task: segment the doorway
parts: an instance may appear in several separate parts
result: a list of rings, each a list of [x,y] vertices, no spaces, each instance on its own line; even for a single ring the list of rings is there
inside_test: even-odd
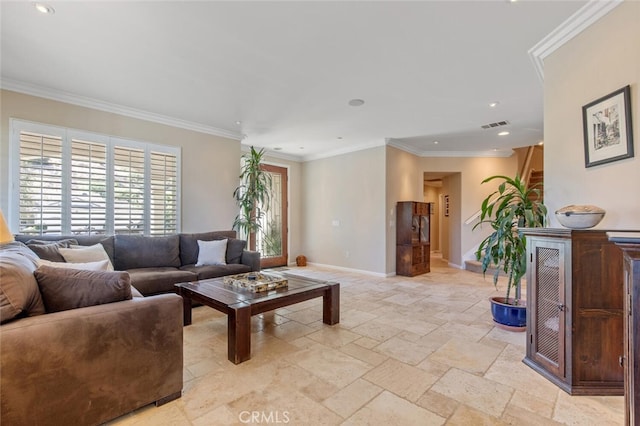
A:
[[[255,238],[251,238],[251,249],[259,251],[261,255],[261,267],[266,268],[282,266],[286,266],[288,262],[288,195],[288,177],[287,168],[271,165],[264,164],[260,167],[271,175],[272,185],[270,197],[270,202],[265,214],[261,220],[261,229],[255,234]]]

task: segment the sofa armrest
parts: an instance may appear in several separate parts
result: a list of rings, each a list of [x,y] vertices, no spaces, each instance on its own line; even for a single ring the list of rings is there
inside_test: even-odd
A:
[[[255,271],[257,272],[261,270],[260,263],[260,252],[254,251],[244,250],[241,259],[241,263],[250,267],[251,271]]]
[[[150,403],[178,397],[182,389],[183,379],[183,300],[175,294],[166,294],[30,317],[6,324],[1,327],[0,366],[2,373],[0,377],[2,421],[8,424],[100,424]]]

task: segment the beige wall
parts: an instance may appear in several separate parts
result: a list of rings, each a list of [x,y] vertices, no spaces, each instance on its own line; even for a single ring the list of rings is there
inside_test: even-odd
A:
[[[386,150],[386,198],[385,221],[383,225],[386,229],[386,273],[389,274],[395,273],[396,269],[396,204],[400,201],[419,201],[423,199],[424,174],[419,165],[419,157],[393,147],[387,145]]]
[[[395,271],[395,228],[390,222],[395,222],[394,209],[397,201],[422,200],[424,196],[423,191],[423,173],[428,172],[441,172],[448,175],[443,180],[442,195],[449,195],[450,210],[449,217],[442,217],[442,238],[440,242],[442,255],[453,266],[463,267],[465,258],[471,258],[474,247],[489,233],[490,228],[472,230],[474,224],[464,225],[466,220],[479,210],[482,200],[498,186],[480,184],[486,177],[497,174],[513,176],[517,173],[518,160],[516,155],[506,158],[463,158],[419,157],[393,147],[387,146],[387,269],[389,273]]]
[[[5,212],[9,211],[8,157],[9,145],[9,119],[14,118],[88,131],[140,141],[181,147],[182,165],[182,232],[191,232],[230,229],[237,211],[232,195],[237,184],[240,167],[240,143],[237,141],[91,109],[3,90],[0,92],[1,112],[0,153],[0,207]]]
[[[302,195],[303,238],[301,250],[309,262],[371,272],[382,275],[385,271],[385,235],[384,231],[385,215],[385,147],[379,147],[333,157],[302,163],[302,179],[304,187]]]
[[[640,181],[640,99],[639,95],[640,71],[640,2],[626,1],[553,53],[545,60],[544,69],[545,79],[544,83],[545,99],[544,103],[545,139],[544,159],[545,169],[545,203],[551,213],[568,204],[594,204],[608,211],[597,229],[640,229],[640,191],[637,186]],[[631,85],[632,119],[636,157],[585,169],[582,123],[582,106],[627,85]],[[560,227],[552,213],[552,226]]]
[[[449,221],[448,250],[444,246],[444,240],[442,250],[443,256],[451,265],[464,267],[464,260],[470,256],[469,252],[489,233],[489,229],[482,229],[472,230],[474,223],[465,226],[464,222],[479,210],[482,200],[497,187],[497,185],[487,184],[481,185],[482,180],[489,176],[498,174],[502,175],[513,176],[517,173],[517,155],[506,158],[422,158],[420,165],[423,172],[443,172],[454,173],[443,180],[443,195],[449,193],[450,203],[450,216],[444,219]],[[448,224],[444,223],[441,225],[446,229]]]

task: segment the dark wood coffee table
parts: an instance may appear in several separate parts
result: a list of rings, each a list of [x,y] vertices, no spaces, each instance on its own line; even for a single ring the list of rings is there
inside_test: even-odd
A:
[[[176,284],[176,292],[182,296],[184,305],[184,325],[190,325],[192,321],[192,302],[198,302],[215,309],[227,315],[228,319],[228,359],[236,365],[251,358],[251,316],[322,296],[323,300],[323,320],[325,324],[333,325],[339,323],[339,283],[314,280],[287,274],[282,276],[288,279],[288,287],[259,293],[254,293],[224,284],[222,278],[210,279]]]

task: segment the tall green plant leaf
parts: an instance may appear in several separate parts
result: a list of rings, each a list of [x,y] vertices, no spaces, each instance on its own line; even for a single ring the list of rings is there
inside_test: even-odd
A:
[[[233,191],[233,196],[239,208],[239,212],[234,221],[232,229],[239,231],[249,244],[251,234],[256,232],[262,228],[261,222],[266,213],[269,208],[272,183],[271,178],[271,174],[263,170],[261,166],[264,153],[264,149],[258,151],[252,146],[249,153],[242,155],[243,164],[241,168],[240,178],[240,185]]]
[[[484,224],[490,225],[493,230],[480,244],[475,254],[477,259],[481,261],[483,274],[492,266],[496,266],[493,281],[497,287],[499,277],[502,271],[507,277],[506,299],[509,301],[511,290],[515,289],[515,303],[519,303],[521,281],[526,272],[526,238],[518,232],[518,227],[541,227],[545,225],[546,221],[547,210],[543,203],[532,199],[532,195],[539,196],[540,192],[537,187],[526,188],[524,181],[518,176],[511,178],[500,174],[483,179],[482,184],[498,179],[502,180],[497,189],[482,201],[480,219],[473,229]]]

